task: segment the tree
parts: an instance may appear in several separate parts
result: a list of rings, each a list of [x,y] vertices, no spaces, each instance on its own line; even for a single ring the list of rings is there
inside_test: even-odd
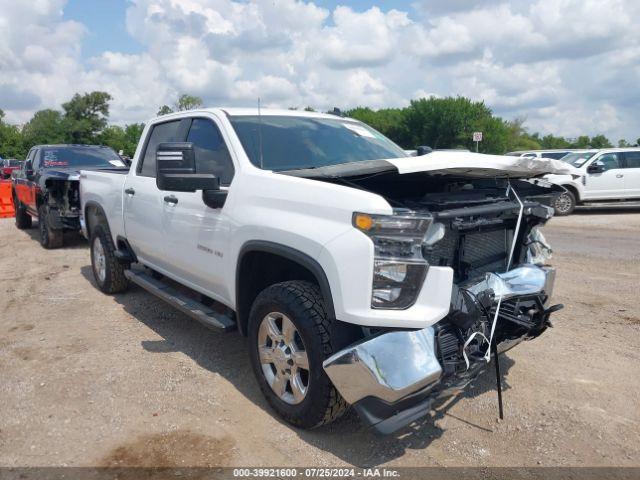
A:
[[[56,144],[65,142],[65,127],[63,123],[63,118],[61,112],[51,109],[44,109],[36,112],[32,118],[26,123],[22,130],[23,138],[26,148],[30,148],[35,145],[40,144]]]
[[[157,113],[157,116],[160,116],[172,113],[174,112],[172,108],[167,105],[162,105],[159,109]]]
[[[407,109],[401,109],[393,108],[374,111],[368,107],[359,107],[348,111],[344,113],[348,116],[357,119],[367,124],[392,140],[396,143],[406,148],[413,148],[407,127],[405,115]]]
[[[186,94],[182,94],[178,99],[175,105],[176,111],[183,111],[201,108],[203,105],[202,99],[199,97]]]
[[[69,102],[63,104],[65,129],[67,133],[67,141],[71,143],[94,143],[100,133],[107,125],[107,120],[109,113],[109,101],[113,98],[108,93],[97,91],[82,95],[75,94]]]
[[[0,108],[0,157],[7,158],[24,158],[26,151],[20,130],[15,125],[11,125],[4,122],[5,112]]]
[[[591,144],[591,140],[589,136],[583,135],[584,136],[580,136],[572,143],[571,147],[574,148],[589,148]]]
[[[618,147],[620,148],[631,147],[632,145],[624,139],[620,139],[618,142]]]
[[[118,151],[122,150],[124,154],[130,157],[133,157],[140,137],[144,128],[144,124],[140,123],[135,123],[124,126],[124,128],[116,125],[109,126],[102,131],[97,140],[101,144],[109,146],[115,150]]]
[[[610,148],[613,146],[607,137],[601,134],[600,134],[591,138],[591,147],[594,148]]]

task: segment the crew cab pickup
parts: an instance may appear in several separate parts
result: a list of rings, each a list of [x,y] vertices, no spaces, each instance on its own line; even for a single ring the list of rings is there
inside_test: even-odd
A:
[[[562,189],[535,178],[550,173],[567,173],[570,169],[563,162],[476,154],[467,152],[437,152],[411,157],[382,134],[355,120],[332,115],[284,110],[206,109],[167,115],[148,121],[128,172],[82,171],[80,176],[81,224],[89,241],[95,284],[105,293],[123,292],[132,281],[208,326],[248,336],[248,352],[259,387],[275,411],[291,424],[308,429],[334,420],[351,404],[365,423],[387,434],[427,414],[433,401],[467,385],[494,355],[524,339],[536,338],[550,325],[551,305],[554,271],[547,263],[550,252],[539,229],[552,215],[551,203]]]
[[[80,230],[79,169],[126,169],[125,164],[115,152],[109,147],[89,145],[37,145],[30,149],[26,159],[18,170],[12,174],[12,197],[15,209],[15,222],[18,229],[32,228],[32,216],[38,219],[41,246],[49,249],[62,247],[63,243],[63,234],[65,230]]]
[[[561,159],[575,168],[575,173],[567,175],[551,174],[546,176],[547,180],[562,187],[566,190],[556,198],[554,205],[556,215],[568,215],[572,213],[577,205],[584,203],[631,201],[640,201],[640,148],[613,148],[609,149],[591,150],[572,153]]]

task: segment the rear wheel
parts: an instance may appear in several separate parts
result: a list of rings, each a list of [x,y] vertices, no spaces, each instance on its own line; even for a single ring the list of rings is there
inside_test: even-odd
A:
[[[556,197],[554,204],[554,208],[556,216],[563,216],[570,215],[574,211],[576,204],[576,199],[574,194],[570,190],[566,190]]]
[[[46,206],[43,205],[38,208],[38,217],[40,236],[40,242],[43,247],[47,249],[53,249],[62,247],[63,243],[63,229],[55,229],[51,227]]]
[[[249,320],[249,337],[251,362],[261,390],[270,404],[283,419],[298,427],[311,428],[330,422],[339,417],[347,408],[347,404],[334,387],[324,371],[321,363],[333,353],[330,332],[330,321],[327,316],[321,293],[316,285],[302,281],[289,281],[270,286],[259,294],[252,307]]]
[[[17,228],[22,230],[23,229],[27,229],[32,227],[32,218],[27,212],[25,206],[18,201],[14,198],[15,212],[15,223]]]
[[[124,273],[125,268],[118,260],[115,255],[115,248],[110,234],[102,225],[98,225],[93,229],[90,242],[91,250],[91,257],[92,269],[96,283],[100,289],[105,293],[117,293],[126,290],[128,286],[128,281]]]

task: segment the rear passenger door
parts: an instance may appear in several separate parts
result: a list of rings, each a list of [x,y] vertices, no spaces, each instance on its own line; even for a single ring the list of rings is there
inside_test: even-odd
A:
[[[226,256],[228,252],[231,225],[224,207],[217,209],[211,208],[204,204],[201,191],[195,192],[164,192],[163,217],[164,236],[166,240],[166,257],[171,258],[173,271],[178,275],[181,282],[224,303],[230,303],[229,282],[225,281],[226,275]],[[221,129],[215,117],[192,117],[185,141],[193,143],[195,153],[197,173],[208,173],[216,175],[220,179],[221,189],[228,189],[234,176],[234,163]]]
[[[182,141],[186,134],[187,123],[182,119],[177,119],[153,124],[146,137],[145,143],[135,168],[127,176],[124,187],[123,198],[126,237],[141,262],[155,269],[163,271],[170,269],[171,261],[165,255],[165,239],[163,235],[163,223],[164,193],[156,187],[156,151],[159,143]]]
[[[629,151],[623,153],[623,160],[624,190],[627,198],[640,198],[640,151]]]

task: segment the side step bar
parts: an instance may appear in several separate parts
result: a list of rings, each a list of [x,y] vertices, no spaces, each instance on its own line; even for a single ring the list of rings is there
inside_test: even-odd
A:
[[[142,271],[125,270],[125,276],[132,282],[165,301],[180,311],[210,328],[227,332],[235,329],[236,325],[235,321],[226,315],[216,312],[207,306],[181,293],[175,289],[161,281],[156,279]]]

